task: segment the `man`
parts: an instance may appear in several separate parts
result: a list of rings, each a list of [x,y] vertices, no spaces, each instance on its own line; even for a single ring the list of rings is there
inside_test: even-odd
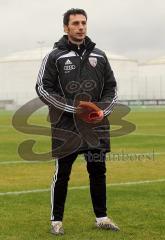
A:
[[[106,157],[106,153],[110,151],[109,136],[109,124],[107,117],[112,111],[113,106],[116,101],[116,81],[105,53],[95,47],[95,44],[86,36],[87,26],[87,15],[85,11],[81,9],[70,9],[64,15],[63,21],[65,34],[54,46],[54,48],[44,59],[40,69],[36,86],[36,90],[41,100],[45,102],[49,107],[49,111],[52,133],[52,154],[56,159],[56,169],[51,190],[51,232],[54,234],[63,234],[64,232],[62,224],[69,177],[71,172],[72,165],[79,153],[83,153],[87,162],[87,170],[89,174],[90,184],[90,190],[93,207],[96,218],[96,227],[106,229],[119,230],[118,226],[107,216],[106,199],[106,178],[105,174],[106,170],[105,161]]]

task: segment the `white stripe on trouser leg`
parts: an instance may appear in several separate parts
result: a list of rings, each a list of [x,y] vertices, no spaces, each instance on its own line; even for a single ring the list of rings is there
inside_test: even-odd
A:
[[[54,206],[54,191],[56,180],[57,182],[58,169],[59,165],[58,167],[58,159],[56,159],[56,170],[54,175],[53,180],[51,187],[51,220],[54,220],[53,210]]]

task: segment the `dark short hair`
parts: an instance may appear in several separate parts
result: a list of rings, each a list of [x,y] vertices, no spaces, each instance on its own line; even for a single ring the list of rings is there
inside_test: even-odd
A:
[[[74,15],[79,14],[84,15],[86,18],[87,20],[87,15],[85,11],[83,9],[73,8],[71,9],[70,9],[64,13],[63,22],[64,25],[68,25],[69,21],[70,15]]]

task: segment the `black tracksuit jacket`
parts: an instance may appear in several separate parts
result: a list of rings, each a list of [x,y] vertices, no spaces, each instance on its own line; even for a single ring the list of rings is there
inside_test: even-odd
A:
[[[54,46],[53,50],[45,56],[42,62],[41,68],[40,68],[36,85],[36,90],[38,95],[43,102],[48,105],[52,132],[52,153],[53,157],[63,157],[73,152],[77,152],[81,153],[93,149],[102,149],[107,152],[110,152],[110,146],[109,123],[107,117],[111,112],[116,101],[116,81],[108,60],[104,52],[96,48],[94,43],[86,36],[84,43],[79,46],[70,43],[66,35],[64,35]],[[92,101],[104,111],[104,118],[99,124],[88,124],[78,119],[75,114],[77,105],[80,100]]]

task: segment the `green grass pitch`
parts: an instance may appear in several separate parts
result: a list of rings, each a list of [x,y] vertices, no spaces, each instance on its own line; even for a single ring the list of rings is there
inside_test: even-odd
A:
[[[7,240],[46,240],[50,239],[87,240],[113,239],[118,240],[161,240],[165,239],[165,151],[165,107],[136,107],[124,118],[136,125],[136,130],[128,135],[111,138],[112,153],[107,156],[107,201],[108,213],[121,228],[121,232],[115,232],[96,229],[94,225],[94,216],[88,187],[83,188],[72,188],[75,187],[88,186],[89,182],[86,170],[86,165],[82,155],[77,159],[73,166],[65,210],[64,221],[65,236],[55,237],[49,233],[50,227],[50,193],[49,189],[54,171],[54,161],[36,162],[26,162],[19,157],[18,152],[18,147],[21,142],[28,139],[32,139],[37,140],[33,150],[37,153],[42,153],[50,151],[50,137],[23,134],[15,130],[11,125],[13,112],[5,111],[0,110],[0,134],[1,138],[0,149],[0,239]],[[30,117],[29,122],[38,125],[50,126],[46,120],[47,112],[39,111]],[[39,189],[46,189],[42,192],[26,193],[27,190],[36,190]],[[121,184],[121,183],[141,182],[141,184]],[[17,195],[12,193],[16,192],[26,191]],[[125,158],[118,158],[123,154]],[[4,194],[8,192],[12,192],[9,194]],[[117,126],[112,126],[112,129]]]

